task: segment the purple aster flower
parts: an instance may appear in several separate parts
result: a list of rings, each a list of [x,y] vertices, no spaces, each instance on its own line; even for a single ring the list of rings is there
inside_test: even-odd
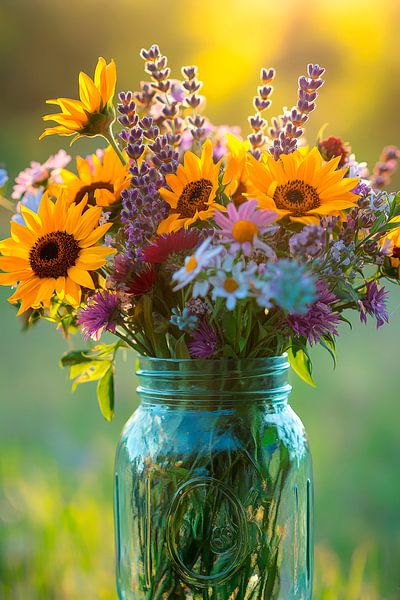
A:
[[[205,359],[213,357],[218,347],[218,337],[216,332],[212,326],[204,320],[203,320],[191,337],[191,341],[188,343],[188,347],[191,357],[196,358],[201,358]]]
[[[377,329],[389,321],[389,316],[386,305],[386,300],[388,293],[384,287],[378,288],[377,281],[372,282],[367,282],[366,287],[367,289],[365,297],[359,300],[360,312],[360,318],[361,322],[366,323],[367,321],[367,313],[376,318]]]
[[[114,333],[119,319],[121,299],[119,295],[115,293],[104,290],[96,292],[89,300],[86,307],[78,312],[78,317],[77,322],[81,325],[81,329],[86,342],[90,338],[95,341],[99,340],[104,329]]]
[[[339,315],[332,311],[331,305],[337,301],[337,297],[328,289],[324,281],[318,279],[316,286],[317,299],[311,305],[307,313],[302,315],[298,314],[290,314],[287,319],[289,325],[297,336],[305,337],[311,345],[319,342],[323,336],[330,335],[339,335],[335,327],[339,322]]]

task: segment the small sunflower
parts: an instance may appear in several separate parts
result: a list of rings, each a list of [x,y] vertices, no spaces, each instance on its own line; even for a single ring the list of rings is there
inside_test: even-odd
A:
[[[318,149],[314,147],[310,152],[306,149],[301,149],[287,155],[281,155],[280,159],[276,161],[268,152],[264,154],[261,163],[250,155],[248,164],[250,197],[259,199],[260,207],[277,211],[281,217],[288,216],[293,221],[308,224],[316,223],[319,216],[328,215],[337,215],[340,211],[353,207],[359,196],[351,191],[355,188],[358,182],[358,178],[349,178],[345,177],[347,169],[337,169],[341,156],[336,157],[325,163]]]
[[[390,231],[381,242],[382,246],[388,248],[388,255],[390,263],[393,268],[400,268],[400,217],[396,217],[392,219],[391,223],[399,222],[399,226],[391,230]]]
[[[81,301],[81,287],[96,289],[90,272],[100,268],[106,263],[106,257],[114,252],[111,248],[95,245],[101,239],[112,224],[98,226],[99,218],[102,212],[100,207],[90,207],[83,213],[87,201],[83,200],[78,204],[69,205],[61,195],[54,204],[46,193],[41,200],[38,214],[23,206],[21,210],[25,225],[11,221],[11,237],[0,242],[0,269],[5,272],[0,273],[0,285],[18,285],[17,289],[9,299],[11,303],[21,302],[18,316],[30,308],[38,308],[42,305],[47,307],[54,293],[61,299],[73,306],[78,306]]]
[[[80,100],[61,98],[47,100],[47,104],[59,105],[61,112],[44,116],[43,121],[55,121],[58,125],[47,129],[41,134],[40,139],[46,136],[56,134],[64,136],[76,135],[73,141],[80,136],[94,136],[106,133],[110,125],[115,120],[115,113],[112,101],[115,92],[116,80],[116,65],[112,59],[108,65],[104,58],[99,57],[93,80],[82,71],[79,76],[79,90]]]
[[[128,187],[130,181],[129,172],[129,164],[123,165],[115,152],[110,145],[105,151],[102,157],[94,154],[87,159],[78,156],[76,159],[77,175],[68,170],[64,169],[60,170],[60,175],[63,182],[60,186],[54,186],[63,188],[67,203],[79,203],[82,199],[87,198],[89,204],[95,204],[102,207],[110,206],[119,200],[122,190]],[[54,190],[53,186],[50,191]]]
[[[222,183],[226,185],[224,192],[231,198],[236,205],[239,205],[248,200],[244,195],[247,191],[248,173],[247,165],[248,153],[250,146],[248,141],[242,141],[233,135],[229,133],[226,135],[228,152],[226,161],[226,165]]]
[[[159,235],[176,231],[182,227],[187,228],[198,220],[206,220],[213,214],[216,209],[225,210],[224,207],[214,202],[219,185],[218,179],[221,161],[215,164],[212,157],[213,150],[211,141],[207,139],[203,146],[200,158],[193,153],[189,151],[184,154],[184,164],[178,166],[177,173],[167,175],[166,180],[170,189],[164,188],[159,189],[161,196],[171,207],[170,215],[160,223],[157,231]]]

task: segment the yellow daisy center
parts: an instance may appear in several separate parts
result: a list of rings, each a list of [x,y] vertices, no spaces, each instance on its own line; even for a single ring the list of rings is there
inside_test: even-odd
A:
[[[196,258],[193,254],[188,260],[185,267],[186,272],[190,273],[191,272],[197,267],[198,263],[198,262]]]
[[[207,205],[213,185],[208,179],[203,178],[196,181],[189,182],[184,188],[178,200],[176,211],[184,218],[190,218],[194,216],[197,211],[207,210]]]
[[[92,184],[85,186],[81,187],[75,196],[74,201],[76,204],[83,200],[87,193],[88,195],[88,204],[95,204],[95,191],[98,189],[105,189],[114,194],[114,187],[112,183],[108,182],[93,182]]]
[[[58,277],[67,276],[68,269],[75,265],[77,259],[80,253],[80,248],[74,236],[64,231],[56,231],[44,235],[38,238],[36,242],[32,247],[29,254],[29,259],[30,265],[33,271],[38,278],[52,278],[57,279]]]
[[[299,217],[311,210],[319,207],[321,203],[316,189],[310,185],[301,180],[293,180],[285,184],[279,185],[277,187],[274,194],[273,199],[278,209],[287,210],[292,214]]]
[[[229,293],[233,293],[234,292],[238,289],[239,285],[235,279],[233,278],[226,278],[223,285],[224,290]]]
[[[234,225],[232,229],[232,235],[237,242],[241,243],[248,242],[252,242],[255,235],[259,234],[259,229],[253,222],[246,220],[238,220]]]

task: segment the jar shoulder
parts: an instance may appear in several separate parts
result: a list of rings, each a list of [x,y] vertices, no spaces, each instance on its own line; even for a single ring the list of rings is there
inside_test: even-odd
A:
[[[288,404],[279,410],[272,410],[268,407],[246,410],[190,410],[182,408],[171,408],[161,405],[140,405],[127,422],[122,432],[117,453],[117,460],[120,453],[129,455],[128,460],[133,461],[137,457],[153,457],[161,452],[174,456],[191,451],[204,452],[211,450],[215,452],[233,452],[241,449],[252,454],[260,449],[271,454],[277,450],[287,451],[289,458],[299,459],[309,454],[308,442],[304,426],[300,418]]]

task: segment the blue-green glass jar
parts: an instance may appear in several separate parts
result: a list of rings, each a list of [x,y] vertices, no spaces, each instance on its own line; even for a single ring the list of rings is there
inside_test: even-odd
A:
[[[220,360],[178,360],[140,358],[138,368],[140,405],[124,428],[117,451],[115,474],[115,505],[117,585],[120,600],[210,599],[217,600],[310,600],[312,595],[313,553],[312,520],[312,472],[311,459],[303,425],[287,402],[291,388],[287,380],[289,366],[287,355],[262,359]]]

